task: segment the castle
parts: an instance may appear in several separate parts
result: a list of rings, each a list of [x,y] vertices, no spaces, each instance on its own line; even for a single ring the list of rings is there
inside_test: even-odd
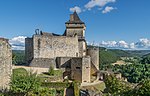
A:
[[[25,39],[25,47],[26,63],[30,65],[29,66],[33,67],[37,67],[48,68],[52,67],[55,69],[59,69],[63,71],[63,78],[67,77],[68,78],[72,80],[74,80],[82,82],[91,82],[91,75],[96,73],[99,69],[99,48],[93,47],[87,47],[87,44],[85,38],[85,31],[86,27],[84,22],[81,21],[77,13],[75,11],[74,13],[70,15],[70,20],[64,24],[67,26],[65,32],[61,35],[39,31],[39,29],[36,30],[34,35],[30,39],[29,37]]]
[[[10,44],[8,43],[8,39],[0,38],[0,90],[4,90],[9,89],[9,85],[11,80],[12,68],[12,53]]]

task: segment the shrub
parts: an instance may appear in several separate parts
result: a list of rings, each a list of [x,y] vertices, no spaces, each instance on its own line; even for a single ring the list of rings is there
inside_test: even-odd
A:
[[[63,74],[62,71],[63,70],[54,70],[53,66],[52,68],[51,66],[49,69],[49,75],[52,76],[61,76]]]
[[[14,73],[12,78],[11,87],[11,91],[14,93],[25,93],[25,94],[30,91],[32,90],[33,91],[38,91],[38,90],[40,86],[40,80],[37,76],[36,73],[33,73],[29,72],[26,74],[22,75],[16,74],[17,71],[12,72]]]

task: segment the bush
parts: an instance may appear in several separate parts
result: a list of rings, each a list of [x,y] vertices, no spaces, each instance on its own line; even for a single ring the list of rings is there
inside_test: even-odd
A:
[[[79,82],[74,81],[73,83],[74,91],[74,96],[79,96]]]
[[[27,72],[29,73],[25,74],[21,74],[16,72],[19,70],[19,73],[21,69],[18,69],[13,71],[13,75],[11,85],[11,91],[14,93],[24,93],[25,94],[32,90],[32,91],[36,91],[37,92],[40,86],[40,80],[37,76],[36,73]]]
[[[54,76],[54,69],[55,68],[51,67],[49,69],[49,75]]]
[[[53,66],[52,68],[51,66],[49,69],[49,75],[52,76],[62,76],[63,72],[62,74],[62,70],[54,70]]]
[[[42,87],[57,88],[68,88],[69,87],[71,83],[61,82],[44,82],[43,84],[42,82]]]
[[[37,92],[32,91],[28,92],[27,96],[56,96],[56,89],[52,88],[39,88],[41,89]]]
[[[110,93],[111,95],[112,96],[129,96],[129,92],[133,89],[131,85],[129,83],[125,82],[122,81],[118,79],[113,75],[109,75],[108,77],[107,75],[104,81],[106,86],[105,93]]]

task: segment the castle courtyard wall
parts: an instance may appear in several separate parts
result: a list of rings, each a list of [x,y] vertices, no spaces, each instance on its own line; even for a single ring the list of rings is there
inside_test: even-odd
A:
[[[0,90],[2,90],[9,89],[9,85],[11,80],[12,68],[12,53],[11,48],[9,44],[7,39],[1,38],[0,39]]]
[[[90,83],[91,81],[91,58],[88,56],[84,57],[82,59],[82,82],[86,82]]]
[[[82,82],[82,58],[80,57],[76,58],[72,58],[71,61],[71,79],[74,80],[81,82]]]
[[[31,38],[25,38],[25,55],[26,63],[29,64],[33,58],[33,39]]]
[[[78,46],[78,38],[77,36],[73,37],[61,36],[46,36],[38,35],[34,35],[33,40],[34,56],[34,58],[49,58],[64,57],[76,57],[77,55],[78,53],[79,55]]]

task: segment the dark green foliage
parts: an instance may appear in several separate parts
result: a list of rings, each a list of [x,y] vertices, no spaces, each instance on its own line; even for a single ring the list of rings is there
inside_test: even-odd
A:
[[[148,55],[145,55],[141,57],[137,57],[137,56],[132,59],[125,60],[127,61],[125,62],[129,62],[133,64],[121,65],[116,65],[112,67],[112,68],[114,72],[118,72],[122,73],[122,76],[127,78],[128,81],[132,83],[138,83],[142,80],[145,79],[150,78],[150,54],[146,54]],[[144,52],[142,51],[141,51],[139,52]]]
[[[5,94],[4,93],[0,93],[0,96],[5,96]]]
[[[150,64],[128,64],[126,65],[116,65],[113,67],[113,71],[116,72],[120,72],[124,78],[125,76],[129,82],[133,83],[137,83],[144,79],[150,78]]]
[[[117,55],[112,52],[106,49],[100,49],[100,69],[104,69],[104,70],[110,67],[112,65],[110,64],[116,62],[119,58],[120,57],[116,56]]]
[[[113,53],[118,57],[131,57],[132,56],[128,51],[117,49],[109,49],[107,50]]]
[[[128,57],[133,56],[131,54],[126,51],[118,49],[108,49],[101,47],[100,48],[100,68],[101,70],[105,70],[109,68],[111,68],[111,64],[114,63],[122,57]]]
[[[16,65],[20,65],[25,64],[25,54],[24,50],[13,50],[12,53],[12,63]]]
[[[116,55],[109,51],[101,51],[100,54],[100,58],[101,62],[99,63],[103,64],[107,64],[116,62],[118,59],[118,57]]]
[[[132,57],[136,56],[140,57],[149,53],[150,53],[150,50],[126,50],[126,52],[128,52]]]
[[[148,55],[144,55],[142,58],[141,63],[144,64],[150,64],[150,54],[146,54]]]
[[[66,88],[70,86],[71,84],[72,83],[64,82],[43,82],[41,86],[43,87],[52,88]]]
[[[54,69],[55,68],[51,67],[49,69],[49,75],[54,76]]]
[[[136,88],[135,88],[133,92],[136,93],[135,96],[150,96],[150,79],[146,79],[144,80],[140,83],[138,84]]]
[[[63,72],[62,74],[62,70],[55,70],[53,69],[55,68],[51,67],[50,66],[48,75],[53,76],[62,76]]]
[[[111,75],[107,76],[106,76],[105,80],[104,80],[106,88],[105,91],[105,93],[108,93],[112,95],[113,96],[129,96],[129,92],[132,90],[132,86],[126,82],[121,81],[116,78],[115,76]]]
[[[13,71],[13,75],[11,85],[11,91],[14,93],[22,93],[26,94],[30,91],[36,91],[36,93],[39,89],[40,85],[40,80],[37,76],[35,72],[34,74],[30,72],[26,72],[25,69],[21,68],[18,69],[14,69]]]
[[[64,88],[68,88],[71,84],[72,83],[64,82],[44,82],[42,83],[40,79],[36,74],[32,74],[31,72],[29,73],[23,68],[19,68],[17,69],[13,69],[13,75],[11,85],[11,91],[8,96],[10,95],[11,96],[54,96],[59,95],[57,96],[62,96],[64,92]]]
[[[79,87],[80,83],[75,81],[73,83],[74,95],[75,96],[79,96]]]
[[[136,86],[130,83],[125,82],[118,79],[112,75],[108,76],[107,76],[104,82],[105,82],[106,88],[104,92],[105,95],[110,96],[150,96],[150,79],[147,79],[143,80],[138,84]]]
[[[120,57],[133,57],[139,60],[139,61],[135,63],[140,63],[138,62],[145,64],[146,64],[150,63],[150,56],[144,54],[150,53],[150,50],[127,50],[113,49],[107,49],[103,47],[100,47],[100,69],[103,70],[101,69],[105,70],[112,67],[111,64],[111,63],[115,63],[116,61],[120,59]],[[145,55],[142,59],[141,61],[141,57],[144,55]],[[131,63],[134,63],[134,61],[132,62],[131,60]]]
[[[37,92],[33,92],[33,91],[28,92],[27,96],[56,96],[57,92],[56,93],[56,89],[52,88],[39,88],[41,89]],[[59,95],[62,96],[62,95],[63,94]]]

